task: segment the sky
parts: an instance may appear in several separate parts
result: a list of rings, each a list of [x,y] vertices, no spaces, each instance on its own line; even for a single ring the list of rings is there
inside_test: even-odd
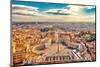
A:
[[[36,2],[28,1],[30,2],[22,1],[12,0],[12,20],[16,22],[32,22],[36,21],[45,22],[77,22],[75,23],[80,22],[87,22],[85,23],[90,22],[95,23],[95,15],[96,7],[92,5],[80,5],[70,4],[66,4],[50,3],[40,2]]]

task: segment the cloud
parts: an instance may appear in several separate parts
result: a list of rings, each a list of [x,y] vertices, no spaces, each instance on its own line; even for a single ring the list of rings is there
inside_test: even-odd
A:
[[[81,10],[85,9],[83,8],[88,8],[86,6],[74,5],[67,5],[65,8],[61,9],[60,8],[58,9],[54,8],[56,9],[49,9],[46,11],[44,11],[44,13],[51,14],[58,13],[58,15],[62,13],[63,14],[68,15],[66,14],[73,15],[80,15],[81,14]]]
[[[25,17],[25,16],[29,17],[38,16],[43,16],[43,14],[41,14],[38,7],[29,6],[23,5],[17,5],[13,4],[12,7],[12,13],[13,17],[17,15],[20,17],[21,16]]]
[[[27,6],[23,5],[12,5],[12,14],[24,15],[28,14],[31,15],[37,14],[38,12],[38,8],[36,7]],[[27,16],[28,16],[29,15],[27,15]]]
[[[14,22],[19,21],[28,21],[26,22],[31,21],[33,21],[36,17],[40,17],[44,15],[40,13],[38,9],[39,9],[39,8],[31,6],[19,5],[12,5],[12,17],[13,21],[16,21]]]
[[[87,9],[94,9],[96,7],[94,6],[87,6]]]
[[[66,9],[50,9],[46,11],[44,11],[44,13],[56,15],[70,15],[70,12]]]
[[[79,10],[83,8],[83,6],[75,5],[69,5],[65,7],[68,8],[69,8],[70,11],[74,11],[78,12]]]
[[[75,5],[69,5],[65,7],[68,8],[69,8],[69,12],[73,15],[81,15],[81,11],[87,6]]]
[[[36,11],[40,8],[30,6],[20,5],[14,5],[13,3],[12,8],[15,9],[13,8],[18,9],[30,10],[35,10]]]
[[[95,22],[95,14],[89,15],[89,12],[86,13],[83,11],[88,10],[95,8],[94,6],[89,6],[75,5],[68,5],[67,8],[69,7],[69,12],[71,13],[71,17],[70,15],[68,20],[70,20],[78,22]]]
[[[88,10],[94,8],[94,6],[89,6],[75,5],[68,5],[63,9],[50,9],[46,11],[43,11],[48,14],[49,13],[53,14],[53,17],[52,15],[53,21],[55,17],[55,21],[58,20],[60,21],[58,22],[62,21],[60,22],[77,22],[75,23],[80,22],[95,22],[95,14],[91,15],[91,16],[87,14],[89,13],[85,14],[82,14],[83,11],[87,9]],[[66,14],[70,14],[68,15],[60,15],[58,16],[54,15],[54,13],[56,13],[61,14],[59,13]],[[50,21],[52,21],[51,19]],[[50,17],[49,16],[49,18],[50,18]]]
[[[68,8],[69,8],[69,12],[74,15],[83,15],[82,12],[84,13],[84,11],[86,11],[87,9],[87,11],[93,9],[95,9],[95,6],[91,6],[85,5],[86,6],[80,5],[69,5],[65,7]],[[94,10],[92,10],[92,11],[93,11]],[[87,14],[88,16],[88,13]],[[86,14],[85,13],[85,15],[86,15]]]
[[[62,9],[58,8],[60,9],[57,8],[53,9],[49,9],[45,11],[41,12],[38,7],[29,6],[21,5],[12,5],[12,19],[13,21],[22,22],[39,22],[37,21],[42,22],[77,22],[75,23],[80,22],[95,22],[95,15],[90,15],[92,16],[88,15],[84,15],[80,12],[83,11],[85,9],[91,9],[95,7],[87,6],[73,5],[69,5]]]

